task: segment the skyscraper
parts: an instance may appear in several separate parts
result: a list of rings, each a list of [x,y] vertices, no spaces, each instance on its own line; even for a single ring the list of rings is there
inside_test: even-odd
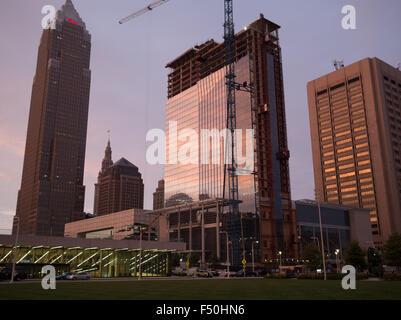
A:
[[[163,179],[158,181],[158,186],[153,194],[153,210],[164,208],[164,186],[165,184]]]
[[[94,210],[93,214],[96,215],[98,214],[99,198],[99,185],[101,181],[102,176],[103,176],[108,168],[113,165],[112,156],[112,152],[110,144],[110,139],[108,139],[108,142],[105,150],[105,154],[103,159],[102,162],[101,170],[99,172],[97,180],[97,183],[95,183],[94,200]]]
[[[97,215],[103,215],[115,212],[122,211],[134,208],[143,209],[144,195],[144,186],[141,174],[136,166],[124,158],[123,157],[105,170],[98,183],[98,198]]]
[[[254,87],[255,93],[251,98],[249,92],[236,91],[237,128],[242,130],[242,134],[237,141],[237,149],[242,144],[242,156],[250,149],[253,154],[254,167],[250,170],[242,170],[238,176],[240,211],[243,217],[256,217],[254,227],[247,225],[248,233],[242,237],[244,251],[249,252],[253,241],[257,249],[260,260],[267,263],[277,259],[280,251],[286,257],[297,257],[296,220],[291,201],[288,163],[289,155],[287,144],[285,110],[281,58],[278,34],[279,25],[267,20],[261,15],[260,19],[235,35],[235,58],[236,82],[243,85],[249,84]],[[166,203],[177,203],[223,197],[224,173],[224,143],[220,138],[224,138],[224,131],[226,127],[226,101],[225,46],[210,40],[202,44],[188,50],[165,66],[171,69],[168,78],[168,99],[166,109],[166,149],[167,163],[165,167],[165,195]],[[202,145],[202,135],[205,130],[223,132],[214,146],[211,136],[206,137],[206,145]],[[196,150],[185,163],[179,163],[176,155],[184,155],[186,151],[191,148]],[[183,139],[182,133],[190,134],[196,132],[198,139]],[[206,159],[202,158],[210,152],[217,154]],[[255,135],[247,136],[247,130],[254,130]],[[226,242],[223,234],[221,244]]]
[[[314,169],[315,185],[321,201],[344,204],[371,209],[371,222],[374,244],[380,248],[392,232],[401,232],[401,75],[401,71],[376,58],[366,58],[314,80],[307,84]]]
[[[91,37],[84,23],[75,9],[71,1],[68,0],[56,14],[54,29],[49,28],[43,30],[39,48],[36,72],[33,83],[25,152],[21,186],[18,195],[16,214],[20,220],[20,233],[29,234],[63,236],[65,223],[81,219],[85,217],[83,213],[85,190],[83,182],[91,72],[89,68],[91,44]]]

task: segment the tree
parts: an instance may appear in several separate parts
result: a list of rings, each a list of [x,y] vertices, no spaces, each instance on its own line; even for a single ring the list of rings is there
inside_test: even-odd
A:
[[[191,253],[190,259],[189,261],[191,266],[195,266],[198,265],[200,258],[200,254],[198,253]]]
[[[318,246],[313,242],[310,242],[304,247],[302,252],[303,260],[305,260],[305,267],[309,270],[316,270],[318,266],[322,265],[321,264],[321,260],[322,256]]]
[[[382,257],[381,253],[378,249],[370,247],[369,247],[367,251],[367,256],[369,271],[371,273],[373,273],[379,276],[381,275],[383,270],[382,265]]]
[[[209,254],[207,261],[208,261],[210,265],[214,266],[218,264],[219,261],[216,254],[213,252]]]
[[[397,233],[393,233],[388,239],[385,244],[383,250],[383,254],[385,265],[396,266],[398,270],[400,269],[401,265],[401,234]]]
[[[180,255],[177,253],[172,253],[171,256],[171,266],[174,267],[179,266],[180,262]]]
[[[347,265],[351,265],[355,267],[358,271],[362,271],[365,269],[366,265],[366,254],[360,246],[358,242],[356,241],[351,241],[347,249],[344,254],[344,260]]]

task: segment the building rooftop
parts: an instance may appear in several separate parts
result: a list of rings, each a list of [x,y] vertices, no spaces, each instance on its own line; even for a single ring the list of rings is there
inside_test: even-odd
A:
[[[321,202],[320,205],[322,207],[336,209],[349,210],[353,210],[357,209],[359,210],[368,211],[368,213],[371,209],[362,208],[349,206],[340,204],[331,203],[327,203]],[[317,206],[317,201],[309,199],[302,199],[298,200],[294,200],[295,204],[301,204],[313,206]]]
[[[120,159],[112,165],[112,167],[119,166],[130,167],[138,169],[138,167],[137,167],[129,161],[123,157]]]

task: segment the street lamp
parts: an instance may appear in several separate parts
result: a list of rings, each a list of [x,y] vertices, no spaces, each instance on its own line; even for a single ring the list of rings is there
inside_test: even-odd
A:
[[[321,211],[320,204],[320,194],[319,190],[315,190],[316,194],[316,197],[318,208],[319,224],[320,228],[321,246],[322,259],[323,264],[324,280],[327,280],[326,269],[325,257],[324,250],[323,234],[322,227]]]
[[[228,279],[230,277],[229,264],[229,246],[228,233],[225,231],[220,231],[221,234],[225,233],[226,235],[226,259],[227,271],[227,275]]]
[[[253,241],[252,244],[252,270],[253,274],[255,272],[254,263],[254,243],[257,243],[258,245],[258,241]]]
[[[141,267],[142,263],[142,226],[139,227],[140,233],[140,244],[139,261],[138,276],[138,280],[141,280],[142,276],[142,265]]]
[[[18,240],[19,232],[19,226],[20,220],[18,216],[14,216],[14,226],[16,223],[17,229],[16,234],[15,243],[13,251],[13,263],[11,276],[10,283],[13,283],[15,274],[16,258],[16,253]]]
[[[338,249],[335,250],[336,261],[337,269],[336,267],[337,271],[338,274],[340,270],[338,269],[340,268],[339,263],[340,265],[339,260],[339,254],[340,250]]]
[[[280,251],[278,252],[279,256],[279,259],[280,263],[279,261],[280,268],[282,265],[282,251]]]

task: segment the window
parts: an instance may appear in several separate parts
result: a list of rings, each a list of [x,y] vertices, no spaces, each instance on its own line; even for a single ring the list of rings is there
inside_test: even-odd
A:
[[[346,123],[340,124],[335,126],[335,130],[337,130],[344,127],[348,127],[349,125],[349,124],[347,121]]]
[[[334,160],[327,160],[322,163],[325,165],[326,165],[334,163]]]
[[[370,173],[371,171],[371,169],[369,168],[367,169],[361,170],[360,169],[359,174]]]
[[[351,159],[353,159],[353,155],[348,155],[350,156],[346,156],[338,158],[338,160],[339,162]]]
[[[340,178],[351,177],[351,176],[355,176],[355,172],[353,171],[354,172],[343,173],[345,174],[340,174]]]
[[[360,183],[370,182],[373,180],[371,179],[373,178],[370,177],[366,178],[360,179]]]
[[[339,170],[347,169],[350,168],[354,167],[354,163],[349,164],[340,166],[339,165]]]
[[[365,134],[361,135],[357,136],[356,135],[355,140],[359,140],[365,138],[367,138],[367,135]]]
[[[337,187],[337,185],[335,184],[329,184],[331,185],[327,185],[326,188],[327,189],[336,189]]]
[[[342,182],[340,183],[341,185],[341,187],[352,185],[355,185],[356,183],[356,181],[354,180],[350,181]]]
[[[366,160],[358,162],[358,166],[367,165],[365,164],[370,164],[370,160]]]
[[[336,152],[341,153],[348,151],[351,151],[352,150],[352,146],[350,147],[345,148],[341,149],[336,150],[338,151]]]
[[[369,155],[369,152],[368,151],[364,151],[366,152],[357,153],[357,157],[361,157],[367,155]]]
[[[355,194],[342,195],[342,199],[346,199],[353,198],[357,197],[357,194],[353,193]]]
[[[335,168],[328,168],[324,170],[325,173],[332,172],[336,171],[335,170]]]
[[[336,145],[340,145],[351,142],[351,138],[347,138],[349,139],[340,140],[336,142]]]
[[[324,157],[329,156],[335,155],[334,154],[334,152],[333,151],[324,153],[323,154]]]
[[[351,134],[350,130],[348,130],[343,132],[337,133],[336,132],[335,137],[338,137],[343,136],[349,134]]]
[[[368,143],[364,143],[360,144],[357,144],[356,147],[358,149],[363,147],[367,147],[368,145]]]

